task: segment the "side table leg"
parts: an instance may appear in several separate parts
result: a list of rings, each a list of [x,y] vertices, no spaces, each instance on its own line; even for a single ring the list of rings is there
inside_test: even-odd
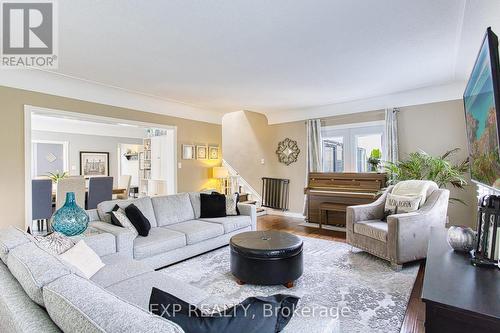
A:
[[[239,279],[236,279],[236,283],[239,285],[244,285],[247,284],[243,281]]]
[[[283,285],[287,288],[292,288],[294,285],[294,281],[291,281],[286,283]]]

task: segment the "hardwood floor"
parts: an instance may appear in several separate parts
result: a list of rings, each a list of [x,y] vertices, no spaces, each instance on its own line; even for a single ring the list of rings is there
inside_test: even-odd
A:
[[[257,230],[277,230],[286,231],[297,235],[336,241],[345,242],[345,233],[329,230],[306,227],[297,225],[302,221],[301,219],[274,215],[265,215],[258,217],[257,226]],[[425,266],[422,260],[419,270],[410,298],[404,320],[401,329],[401,333],[421,333],[425,332],[424,326],[425,314],[425,306],[420,297],[422,289]]]

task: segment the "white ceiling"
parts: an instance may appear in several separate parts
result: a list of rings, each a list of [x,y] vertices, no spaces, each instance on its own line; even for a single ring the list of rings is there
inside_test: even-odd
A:
[[[354,112],[391,103],[409,103],[386,97],[413,94],[411,98],[422,97],[423,101],[450,98],[459,98],[486,28],[489,24],[500,34],[500,0],[486,0],[241,0],[198,1],[192,0],[126,0],[111,0],[103,1],[73,0],[59,2],[59,74],[100,84],[101,89],[120,88],[120,92],[134,94],[167,103],[181,101],[187,118],[196,118],[196,112],[211,114],[197,119],[211,121],[224,113],[243,109],[266,113],[271,122],[282,122],[341,112],[354,101],[380,101],[369,105],[364,102],[346,110]],[[157,104],[156,109],[161,113],[165,104]],[[426,99],[423,92],[439,96]]]

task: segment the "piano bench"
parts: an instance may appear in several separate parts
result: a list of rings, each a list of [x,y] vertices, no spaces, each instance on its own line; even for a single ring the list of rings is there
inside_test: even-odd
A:
[[[334,212],[341,212],[345,213],[347,205],[328,202],[324,202],[319,204],[319,228],[322,229],[323,219],[323,212],[325,213],[326,217],[326,222],[328,222],[328,213],[329,211]]]

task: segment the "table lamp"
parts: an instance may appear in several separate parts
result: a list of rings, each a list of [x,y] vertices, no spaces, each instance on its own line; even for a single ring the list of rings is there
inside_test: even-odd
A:
[[[224,180],[228,178],[229,174],[228,175],[228,170],[224,167],[213,167],[212,172],[213,174],[213,178],[218,179],[219,183],[219,187],[220,193],[224,193],[225,195],[225,191]]]

